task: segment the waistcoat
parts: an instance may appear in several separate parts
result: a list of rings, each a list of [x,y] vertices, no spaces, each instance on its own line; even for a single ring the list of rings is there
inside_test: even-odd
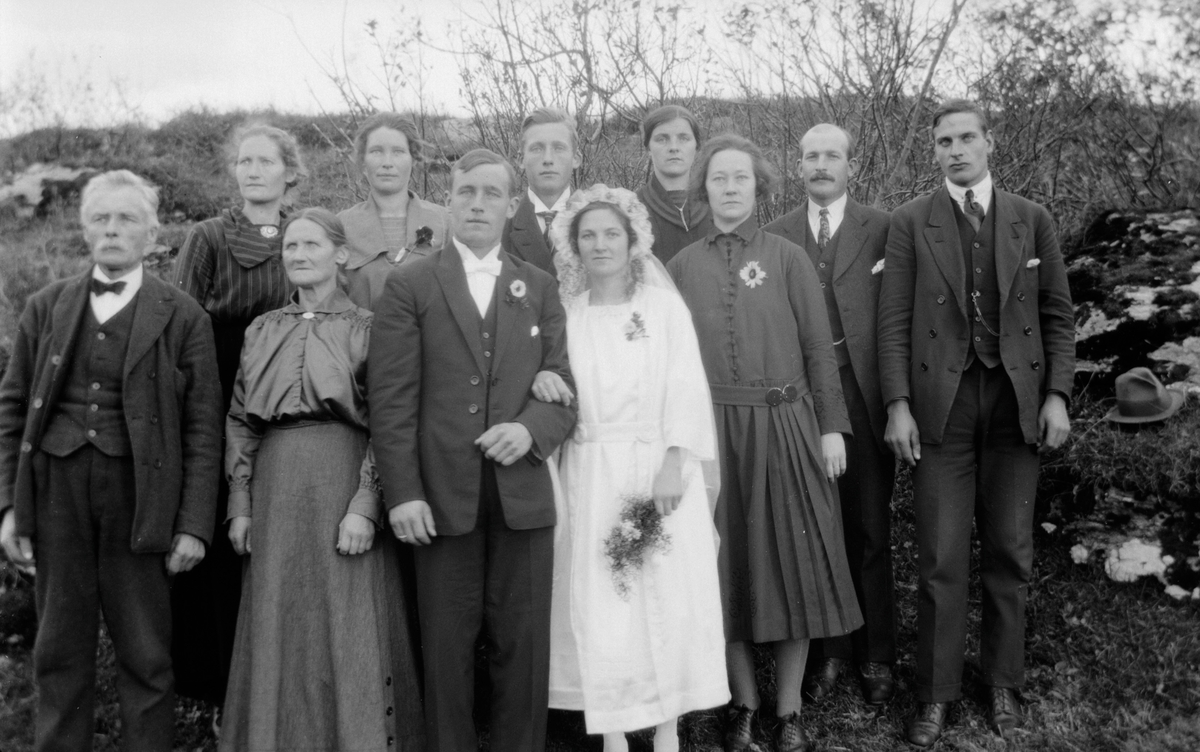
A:
[[[806,249],[816,271],[824,296],[837,363],[840,368],[850,363],[849,353],[837,303],[835,299],[833,285],[836,256],[841,234],[839,225],[838,231],[829,239],[824,250],[820,249],[811,226],[806,234]]]
[[[1001,363],[998,337],[988,331],[989,326],[992,332],[1000,332],[999,287],[995,264],[995,201],[983,219],[978,232],[973,229],[956,201],[951,200],[957,222],[960,242],[967,271],[966,280],[967,310],[970,327],[968,355],[964,368],[970,367],[977,356],[987,368],[994,368]],[[970,299],[975,291],[979,293],[973,305]],[[975,304],[983,315],[982,320],[976,310]]]

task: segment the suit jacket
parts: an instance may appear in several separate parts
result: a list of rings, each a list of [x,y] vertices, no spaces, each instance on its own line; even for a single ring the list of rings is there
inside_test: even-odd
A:
[[[125,360],[122,393],[125,421],[132,445],[136,494],[131,546],[134,553],[168,552],[175,533],[187,533],[207,542],[212,538],[221,457],[222,399],[210,318],[190,296],[147,273],[143,278]],[[21,318],[12,356],[0,386],[0,512],[14,506],[18,535],[35,538],[35,506],[38,502],[31,461],[60,397],[79,330],[88,311],[91,269],[81,275],[55,282],[31,297]]]
[[[439,535],[459,535],[474,529],[479,503],[481,450],[473,443],[489,426],[518,421],[530,431],[534,443],[529,455],[509,466],[496,465],[495,472],[506,524],[514,530],[552,526],[556,522],[549,468],[543,462],[568,435],[577,419],[574,410],[555,403],[543,403],[530,396],[533,379],[539,370],[555,371],[571,385],[565,338],[565,314],[554,279],[536,267],[501,252],[502,269],[493,299],[496,310],[496,336],[490,359],[485,356],[480,337],[481,318],[468,288],[461,257],[452,242],[433,254],[396,267],[388,278],[374,315],[368,370],[371,436],[388,508],[419,498],[430,504]],[[492,379],[486,381],[490,361]]]
[[[833,296],[837,305],[848,349],[853,373],[867,406],[871,427],[877,441],[882,442],[887,420],[879,379],[877,337],[877,310],[882,274],[873,271],[883,257],[888,235],[889,214],[860,204],[848,197],[843,220],[838,229],[839,236],[833,274]],[[801,207],[764,226],[763,230],[783,237],[803,249],[807,248],[808,218],[808,200]]]
[[[553,249],[547,244],[527,191],[522,199],[515,215],[506,222],[502,238],[503,250],[515,257],[533,265],[548,273],[553,277],[558,276],[552,260]]]
[[[879,307],[879,356],[884,404],[900,398],[908,399],[923,442],[940,443],[967,357],[972,305],[966,294],[966,271],[952,200],[944,187],[904,204],[891,215]],[[1019,406],[1019,420],[1026,443],[1038,441],[1038,414],[1048,390],[1070,397],[1074,373],[1074,332],[1073,309],[1063,260],[1050,214],[1043,206],[996,188],[990,211],[995,212],[995,260],[1000,302],[1000,353],[1002,364],[1013,384]]]

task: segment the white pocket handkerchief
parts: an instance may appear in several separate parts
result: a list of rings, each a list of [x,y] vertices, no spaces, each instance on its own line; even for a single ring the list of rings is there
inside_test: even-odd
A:
[[[874,275],[881,273],[883,271],[885,264],[885,259],[880,259],[873,267],[871,270],[871,274]]]
[[[539,334],[540,330],[538,326],[534,325],[531,329],[531,337],[537,337]]]
[[[1041,260],[1037,258],[1033,258],[1028,261],[1026,265],[1026,269],[1032,269],[1041,264]]]

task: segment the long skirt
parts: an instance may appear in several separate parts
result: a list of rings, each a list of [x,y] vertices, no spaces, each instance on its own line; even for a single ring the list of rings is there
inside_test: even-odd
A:
[[[291,750],[424,750],[425,742],[422,707],[394,545],[388,529],[377,530],[372,548],[364,554],[343,557],[336,552],[338,526],[359,484],[359,468],[367,446],[367,434],[344,423],[327,422],[269,428],[258,450],[251,489],[252,515],[250,555],[246,559],[234,654],[219,749],[264,752]]]
[[[778,407],[717,405],[715,412],[722,465],[722,484],[714,518],[721,541],[718,560],[727,642],[760,642],[841,636],[863,625],[845,551],[842,520],[836,486],[825,479],[818,424],[811,394]]]

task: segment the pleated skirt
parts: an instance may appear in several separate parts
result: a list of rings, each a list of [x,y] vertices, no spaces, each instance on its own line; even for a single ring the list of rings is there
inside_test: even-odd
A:
[[[716,405],[715,413],[721,457],[722,485],[714,516],[721,542],[718,560],[726,640],[759,642],[840,636],[849,633],[863,624],[846,556],[841,514],[836,486],[825,479],[819,432],[811,394],[773,408],[766,406]]]
[[[268,429],[258,451],[252,485],[251,554],[245,558],[243,588],[220,742],[221,751],[268,752],[291,750],[389,751],[425,749],[424,723],[412,645],[405,616],[405,602],[392,537],[386,529],[377,530],[371,550],[353,557],[336,553],[338,526],[359,484],[359,468],[367,446],[367,434],[343,423],[324,422]]]

